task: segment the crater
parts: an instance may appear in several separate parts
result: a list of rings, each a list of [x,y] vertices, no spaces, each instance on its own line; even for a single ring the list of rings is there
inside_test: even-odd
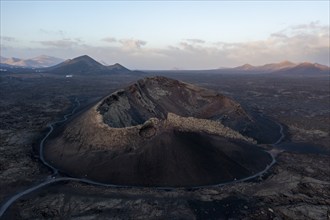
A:
[[[256,118],[249,114],[235,101],[221,94],[194,85],[163,77],[148,77],[140,80],[128,87],[111,94],[86,111],[69,122],[58,132],[47,141],[45,148],[45,156],[48,161],[63,172],[76,177],[81,177],[104,183],[131,186],[151,186],[174,187],[211,185],[233,181],[251,176],[265,169],[272,161],[272,157],[256,145],[259,140],[261,127]],[[257,132],[259,136],[248,135]]]

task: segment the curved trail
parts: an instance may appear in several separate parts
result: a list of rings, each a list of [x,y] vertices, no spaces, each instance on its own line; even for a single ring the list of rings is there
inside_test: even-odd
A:
[[[21,197],[41,188],[50,184],[63,181],[73,181],[95,185],[100,186],[118,188],[147,188],[142,186],[130,186],[122,185],[106,184],[83,178],[63,177],[58,176],[58,169],[47,162],[44,157],[44,144],[47,139],[54,130],[54,125],[62,123],[67,121],[69,117],[73,115],[80,105],[79,101],[76,97],[75,102],[78,104],[72,109],[71,113],[64,115],[63,119],[49,124],[47,127],[50,129],[41,141],[39,147],[39,156],[41,162],[47,167],[52,170],[52,174],[47,177],[44,181],[12,196],[4,203],[2,205],[0,209],[0,219],[8,208],[17,200]],[[150,188],[165,190],[170,190],[179,188],[186,189],[198,189],[208,187],[224,186],[224,185],[243,182],[259,177],[266,173],[276,162],[275,156],[279,152],[271,152],[270,150],[269,154],[272,158],[272,162],[263,170],[251,176],[236,180],[222,183],[218,184],[199,186],[189,187],[147,187]],[[281,136],[272,146],[278,145],[285,137],[283,126],[279,123],[272,120],[274,122],[280,127],[280,131]]]
[[[54,167],[50,164],[44,159],[44,144],[46,140],[53,131],[56,124],[59,124],[64,122],[68,120],[68,118],[74,114],[76,110],[80,107],[80,103],[78,99],[76,98],[75,97],[75,102],[78,104],[72,109],[71,113],[64,115],[62,120],[57,121],[49,124],[48,125],[47,127],[50,128],[50,129],[45,136],[41,141],[39,147],[39,157],[42,163],[47,167],[52,170],[53,174],[52,176],[57,175],[58,173],[58,169]]]
[[[283,126],[279,123],[277,121],[271,120],[272,121],[277,124],[280,128],[280,132],[281,136],[274,144],[271,145],[275,146],[281,143],[285,137],[284,130]]]
[[[2,217],[5,212],[9,207],[14,202],[21,197],[34,191],[49,184],[56,182],[63,181],[62,177],[56,178],[55,180],[54,176],[58,174],[58,169],[54,167],[50,164],[44,159],[44,144],[46,140],[53,131],[56,124],[59,124],[65,122],[69,117],[73,115],[78,108],[79,108],[80,104],[79,100],[75,97],[75,101],[77,104],[72,110],[69,114],[64,115],[62,120],[57,121],[49,124],[46,126],[50,129],[41,141],[39,147],[39,158],[42,163],[47,167],[52,170],[52,174],[49,176],[42,182],[14,195],[10,198],[3,204],[2,205],[0,209],[0,217]]]

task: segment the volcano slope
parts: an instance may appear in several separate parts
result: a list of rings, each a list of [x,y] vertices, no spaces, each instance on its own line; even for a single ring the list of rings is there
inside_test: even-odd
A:
[[[163,77],[149,77],[138,81],[127,88],[118,91],[108,96],[86,111],[77,116],[57,131],[47,142],[44,150],[46,159],[61,171],[72,176],[85,178],[104,183],[134,186],[196,186],[216,184],[230,181],[250,176],[265,169],[272,160],[271,156],[257,146],[255,140],[243,132],[254,130],[259,133],[265,130],[250,116],[244,110],[238,103],[224,96],[209,90],[175,80]]]

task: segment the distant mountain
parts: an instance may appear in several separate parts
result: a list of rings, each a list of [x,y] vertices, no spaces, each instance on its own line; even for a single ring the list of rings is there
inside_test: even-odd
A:
[[[57,65],[48,68],[49,72],[55,73],[66,74],[79,74],[83,73],[92,72],[90,71],[98,72],[106,70],[106,67],[96,61],[90,57],[86,55],[71,59],[69,59]]]
[[[327,66],[316,63],[313,63],[306,62],[298,64],[297,64],[291,67],[285,68],[284,68],[271,72],[272,74],[291,75],[309,75],[330,74],[330,68]]]
[[[53,57],[45,55],[41,55],[41,56],[36,57],[29,60],[27,60],[31,62],[32,63],[38,64],[40,65],[35,65],[35,67],[47,67],[51,66],[56,65],[64,61],[63,59],[55,57]]]
[[[230,68],[225,69],[225,71],[229,72],[244,73],[263,73],[284,74],[303,74],[303,75],[323,73],[329,73],[330,70],[328,66],[323,65],[316,63],[311,63],[307,62],[301,63],[296,64],[289,61],[282,61],[284,62],[267,64],[260,66],[254,66],[249,64],[245,64],[241,66]]]
[[[63,60],[59,58],[43,55],[40,56],[28,59],[13,58],[15,57],[9,58],[1,57],[0,61],[2,65],[3,64],[7,64],[12,66],[23,67],[36,68],[40,68],[52,66],[57,64],[64,61]]]
[[[303,62],[305,63],[301,63],[289,69],[286,69],[278,72],[283,73],[300,74],[302,74],[317,73],[329,73],[330,68],[327,66],[316,63],[312,64],[313,63]]]
[[[132,71],[118,63],[112,65],[108,65],[103,61],[98,62],[86,55],[80,56],[73,59],[64,60],[57,58],[44,55],[29,59],[10,58],[0,57],[0,72],[11,72],[16,73],[35,72],[52,73],[64,75],[81,74],[137,74],[145,74],[145,72],[139,71]],[[292,75],[301,75],[330,74],[330,67],[316,63],[305,62],[301,63],[295,63],[288,61],[283,61],[278,63],[271,63],[258,66],[254,66],[250,64],[246,64],[232,68],[223,68],[207,70],[198,70],[199,73],[220,74],[269,74]],[[166,70],[167,73],[172,71],[189,72],[195,72],[188,70]]]
[[[120,64],[118,63],[116,63],[116,64],[108,66],[107,67],[108,70],[116,71],[120,72],[124,72],[131,71]]]
[[[82,55],[84,56],[75,57],[77,58],[67,60],[59,64],[42,70],[43,72],[47,72],[66,75],[70,74],[99,74],[120,73],[129,73],[133,72],[128,69],[117,63],[113,65],[109,66],[105,66],[86,55]]]
[[[280,70],[284,69],[291,68],[297,65],[298,64],[293,63],[289,61],[282,61],[284,62],[276,63],[266,64],[262,66],[258,67],[257,67],[260,71],[271,72]]]
[[[102,60],[99,60],[98,62],[105,66],[108,66],[109,64]]]
[[[254,66],[253,66],[249,64],[244,64],[244,65],[233,68],[233,69],[243,71],[251,71],[256,69],[258,67]]]
[[[249,64],[245,64],[241,66],[235,67],[232,69],[243,71],[249,71],[266,72],[271,72],[279,70],[293,67],[297,65],[297,64],[287,61],[282,61],[284,62],[277,63],[273,63],[267,64],[260,66],[254,66]]]

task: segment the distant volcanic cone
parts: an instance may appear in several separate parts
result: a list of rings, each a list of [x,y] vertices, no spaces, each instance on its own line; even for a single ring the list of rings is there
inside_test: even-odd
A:
[[[255,145],[255,140],[246,136],[249,130],[254,129],[258,130],[258,123],[246,113],[238,103],[224,96],[212,91],[164,77],[150,77],[138,81],[127,88],[118,91],[105,98],[90,109],[78,116],[68,123],[48,141],[45,147],[45,156],[47,160],[64,172],[74,176],[87,178],[104,183],[137,186],[196,186],[222,183],[250,176],[265,169],[272,160],[271,156]]]

